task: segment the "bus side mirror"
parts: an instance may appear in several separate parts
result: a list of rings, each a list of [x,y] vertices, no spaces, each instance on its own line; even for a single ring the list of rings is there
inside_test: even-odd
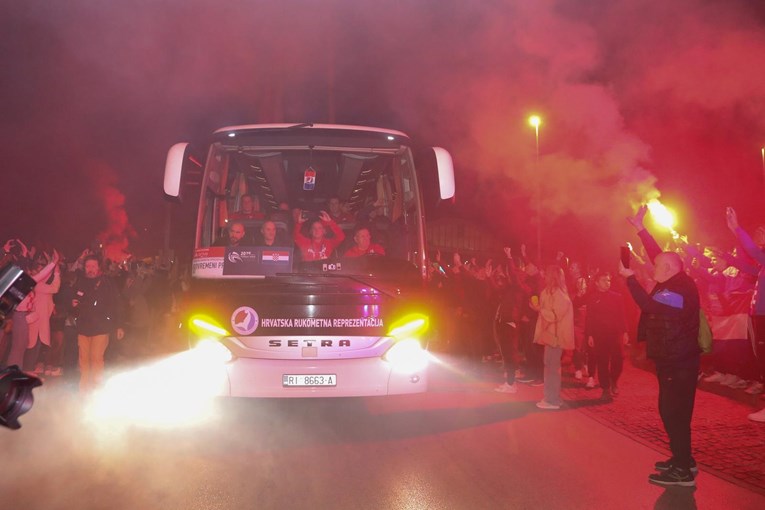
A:
[[[167,196],[181,201],[182,197],[184,184],[194,184],[190,180],[191,174],[201,175],[203,164],[199,158],[194,154],[192,146],[188,143],[177,143],[171,147],[168,152],[165,166],[164,179],[164,191]]]
[[[443,200],[451,199],[455,194],[455,184],[453,164],[452,158],[448,151],[439,147],[434,147],[433,150],[435,154],[436,158],[439,186],[440,198]]]

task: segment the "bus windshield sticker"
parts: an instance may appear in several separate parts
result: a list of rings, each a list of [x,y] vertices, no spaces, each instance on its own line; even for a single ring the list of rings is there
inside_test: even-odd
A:
[[[235,332],[241,335],[250,335],[258,328],[259,322],[259,317],[256,311],[250,307],[244,306],[236,309],[231,316],[231,324]]]

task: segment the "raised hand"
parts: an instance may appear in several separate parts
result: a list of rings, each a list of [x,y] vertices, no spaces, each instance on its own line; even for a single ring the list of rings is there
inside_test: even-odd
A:
[[[635,215],[631,217],[627,217],[627,221],[638,231],[644,230],[644,218],[647,213],[648,209],[646,204],[642,204],[638,209]]]
[[[737,215],[735,211],[732,207],[726,207],[726,219],[727,225],[730,230],[735,233],[739,226],[738,220],[737,219]]]
[[[21,247],[22,251],[22,256],[27,257],[29,250],[25,244],[19,239],[16,239],[16,243]]]
[[[625,268],[620,259],[619,263],[619,267],[618,271],[620,275],[626,278],[635,274],[633,270],[628,268]]]

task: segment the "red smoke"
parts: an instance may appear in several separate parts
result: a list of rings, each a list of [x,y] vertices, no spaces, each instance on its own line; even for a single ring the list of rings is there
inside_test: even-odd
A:
[[[93,165],[91,168],[95,193],[103,208],[104,218],[107,226],[96,236],[103,246],[103,252],[104,258],[120,263],[126,260],[131,255],[128,251],[130,239],[136,236],[135,230],[130,224],[125,206],[126,202],[125,196],[116,186],[117,179],[113,170],[104,165]]]
[[[632,234],[623,219],[637,203],[657,195],[679,213],[678,230],[693,240],[731,246],[733,239],[724,227],[724,207],[734,205],[746,226],[762,220],[763,174],[759,151],[765,141],[765,6],[752,1],[665,0],[546,0],[377,2],[313,1],[223,3],[198,0],[94,7],[91,2],[72,0],[65,11],[12,8],[13,37],[34,37],[35,44],[22,60],[7,62],[8,85],[0,84],[0,97],[22,97],[4,110],[10,126],[0,139],[15,140],[18,124],[33,125],[50,151],[59,139],[45,132],[52,110],[67,120],[68,139],[84,140],[118,173],[131,207],[136,207],[142,233],[161,216],[161,168],[165,150],[174,142],[226,125],[247,122],[301,121],[354,123],[402,129],[424,143],[448,147],[456,158],[459,212],[487,224],[506,242],[533,244],[536,183],[541,185],[545,251],[608,251]],[[542,115],[538,160],[533,130],[526,121],[530,113]],[[113,224],[128,225],[120,216],[120,204]],[[30,111],[18,111],[17,104],[29,105]]]

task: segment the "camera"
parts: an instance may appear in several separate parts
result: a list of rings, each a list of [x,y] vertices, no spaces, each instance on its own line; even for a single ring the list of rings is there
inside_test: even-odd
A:
[[[12,264],[8,264],[0,270],[0,323],[2,323],[7,315],[32,291],[36,284],[35,280],[16,265]]]
[[[42,385],[42,381],[38,378],[21,371],[18,366],[14,365],[0,370],[0,425],[14,430],[21,427],[18,418],[32,408],[33,402],[32,389]],[[0,269],[0,326],[5,319],[26,296],[32,291],[36,284],[35,280],[14,264],[8,264]]]
[[[18,366],[14,365],[0,370],[0,425],[15,430],[21,428],[18,418],[32,408],[34,400],[32,392],[33,389],[42,385],[42,381],[38,378],[21,371]]]

